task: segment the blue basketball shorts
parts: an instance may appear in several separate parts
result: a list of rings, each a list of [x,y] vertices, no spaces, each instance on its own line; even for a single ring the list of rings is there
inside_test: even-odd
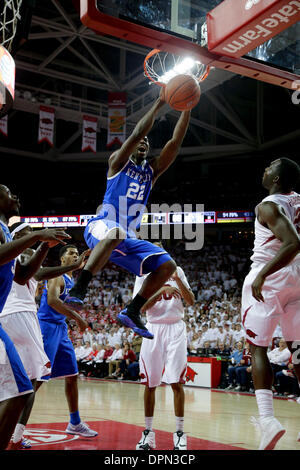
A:
[[[42,380],[48,380],[52,378],[58,378],[77,375],[78,371],[77,363],[74,348],[72,343],[68,336],[68,328],[65,322],[54,323],[49,321],[39,320],[44,344],[44,349],[51,363],[51,375],[42,377]]]
[[[144,275],[154,271],[162,264],[172,259],[170,255],[163,249],[145,240],[134,238],[125,238],[112,252],[109,260],[117,265],[138,276]],[[89,248],[92,249],[105,238],[107,238],[109,233],[115,228],[119,228],[124,231],[124,230],[117,222],[104,219],[92,219],[88,224],[85,230],[84,235],[85,240]]]
[[[29,393],[33,392],[32,384],[25,370],[24,366],[16,349],[11,339],[10,338],[0,325],[0,402],[12,398]]]

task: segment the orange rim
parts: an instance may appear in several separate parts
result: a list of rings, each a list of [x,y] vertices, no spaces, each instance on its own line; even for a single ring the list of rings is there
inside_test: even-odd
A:
[[[151,81],[157,85],[162,87],[166,87],[166,84],[165,84],[154,79],[148,73],[146,65],[148,61],[152,56],[161,52],[159,49],[154,49],[148,53],[144,60],[144,70],[145,74],[150,80]]]
[[[147,68],[147,64],[151,57],[161,52],[161,50],[157,49],[152,49],[147,55],[144,60],[144,72],[145,74],[149,79],[151,81],[157,85],[164,88],[166,87],[166,84],[157,80],[154,79],[148,72]],[[211,67],[207,66],[204,74],[197,78],[196,76],[196,78],[198,82],[203,82],[208,76],[210,72]]]

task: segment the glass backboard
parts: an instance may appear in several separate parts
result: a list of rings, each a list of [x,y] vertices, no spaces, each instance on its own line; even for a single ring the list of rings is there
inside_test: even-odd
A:
[[[291,89],[300,78],[300,22],[296,22],[300,14],[298,9],[290,26],[265,42],[258,47],[259,41],[242,56],[230,56],[215,52],[208,48],[207,41],[208,18],[216,8],[220,10],[225,2],[232,4],[232,0],[138,0],[80,0],[80,11],[81,21],[88,27],[101,34],[113,36],[137,43],[150,49],[158,49],[182,56],[189,55],[206,65]],[[245,10],[246,4],[259,5],[284,2],[283,0],[233,0],[240,3],[240,10]],[[229,12],[227,16],[227,24],[231,25]],[[235,9],[235,17],[239,20],[239,15]]]

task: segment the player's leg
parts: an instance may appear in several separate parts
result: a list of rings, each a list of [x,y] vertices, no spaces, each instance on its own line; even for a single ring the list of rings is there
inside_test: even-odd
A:
[[[268,346],[271,342],[273,333],[280,319],[278,312],[280,305],[275,293],[272,292],[272,276],[266,280],[264,287],[265,302],[257,302],[252,295],[251,285],[257,274],[257,270],[252,270],[245,279],[242,294],[242,322],[246,332],[246,339],[250,344],[252,359],[252,375],[259,415],[259,419],[257,422],[261,431],[261,440],[259,450],[272,450],[285,431],[280,423],[274,416],[272,387],[274,378],[272,369],[267,354]]]
[[[140,310],[149,298],[157,292],[172,275],[176,269],[176,263],[166,251],[147,241],[134,239],[126,239],[123,243],[128,250],[130,260],[132,265],[128,265],[128,269],[140,276],[143,274],[149,274],[145,280],[140,290],[130,303],[126,307],[117,317],[122,324],[133,329],[137,333],[150,339],[153,339],[153,335],[147,331],[140,319]],[[128,262],[124,258],[123,263]],[[120,266],[122,261],[120,258]]]
[[[4,316],[1,322],[3,328],[13,341],[16,348],[27,373],[31,381],[33,389],[36,390],[36,378],[41,376],[45,373],[50,373],[50,362],[44,350],[43,341],[40,326],[35,312],[25,311],[27,312],[18,312]],[[12,437],[12,442],[15,446],[15,449],[26,449],[31,447],[30,441],[24,438],[23,435],[33,407],[36,393],[32,393],[28,398],[25,406],[21,413]]]
[[[150,450],[156,448],[155,439],[155,433],[152,429],[155,404],[155,395],[156,387],[150,387],[146,384],[144,392],[144,404],[145,424],[145,428],[142,434],[142,436],[136,447],[136,450]]]
[[[70,291],[68,296],[65,300],[65,302],[69,303],[75,307],[79,308],[83,305],[83,301],[85,297],[89,283],[94,275],[105,266],[109,259],[113,250],[117,247],[126,236],[126,234],[120,227],[116,227],[117,224],[113,222],[98,220],[92,224],[88,225],[85,231],[85,239],[88,245],[92,250],[86,264],[80,274],[75,285]]]
[[[5,450],[9,444],[19,418],[20,414],[26,405],[27,401],[35,394],[32,392],[27,394],[22,395],[8,399],[0,403],[0,450]]]
[[[29,397],[33,394],[33,390],[31,382],[28,377],[23,364],[17,351],[11,339],[0,325],[0,449],[2,450],[6,448],[9,442],[20,415]]]
[[[29,441],[23,437],[24,432],[30,416],[34,403],[35,399],[36,383],[36,379],[31,380],[34,391],[34,393],[30,394],[27,399],[24,407],[19,417],[18,422],[14,430],[12,438],[12,442],[15,444],[19,443],[19,447],[24,449],[31,448],[31,445]]]
[[[161,325],[155,324],[157,325],[152,325],[155,336],[153,342],[143,338],[139,359],[141,383],[145,385],[144,396],[145,429],[142,434],[141,438],[136,447],[136,450],[148,450],[156,448],[155,437],[155,433],[153,430],[153,421],[155,406],[155,395],[156,387],[160,385],[164,366],[164,359],[163,348],[160,335]],[[146,327],[150,327],[148,323]]]
[[[183,387],[187,365],[187,349],[186,326],[183,321],[179,321],[179,322],[165,326],[164,332],[162,335],[164,341],[166,354],[164,375],[162,380],[172,386],[173,394],[176,430],[173,435],[174,450],[187,450],[187,437],[184,431],[184,415],[185,395]]]
[[[187,442],[186,435],[184,432],[184,413],[185,395],[183,387],[181,383],[173,384],[171,386],[173,391],[174,397],[174,406],[176,425],[176,431],[173,436],[174,444],[174,450],[187,450]]]

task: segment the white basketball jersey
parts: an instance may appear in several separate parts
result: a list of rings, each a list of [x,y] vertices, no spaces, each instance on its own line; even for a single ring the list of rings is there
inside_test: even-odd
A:
[[[14,281],[12,287],[0,316],[4,316],[10,314],[20,312],[26,312],[28,311],[37,313],[37,306],[35,300],[35,296],[36,290],[38,283],[33,277],[24,285],[20,285]]]
[[[147,319],[148,322],[153,323],[169,324],[178,322],[183,318],[184,314],[184,307],[181,298],[170,296],[165,295],[160,297],[162,298],[156,302],[146,313]],[[138,293],[147,275],[142,277],[137,277],[136,280],[133,293],[133,298]],[[177,267],[179,277],[184,284],[190,289],[190,287],[184,272],[181,267]],[[175,287],[178,289],[177,281],[171,276],[165,284],[165,286]]]
[[[272,231],[265,227],[259,222],[256,216],[255,223],[255,237],[253,253],[251,260],[255,263],[267,263],[277,254],[282,244],[280,240],[276,238]],[[294,225],[299,235],[300,233],[300,195],[295,192],[292,192],[288,194],[275,194],[265,197],[262,202],[266,202],[269,201],[277,204],[283,208],[285,214]],[[292,261],[292,263],[300,261],[300,255],[298,254]],[[258,205],[255,210],[257,216]]]

